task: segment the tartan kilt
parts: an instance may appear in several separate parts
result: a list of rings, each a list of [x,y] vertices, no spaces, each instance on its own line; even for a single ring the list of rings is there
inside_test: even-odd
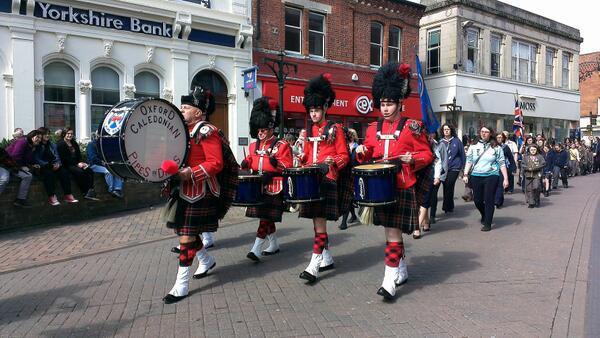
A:
[[[417,179],[416,183],[413,187],[415,188],[416,192],[416,196],[418,205],[422,205],[428,200],[430,195],[428,194],[431,189],[433,185],[432,185],[434,177],[434,171],[433,164],[432,164],[422,169],[415,174]]]
[[[415,191],[415,186],[405,189],[397,189],[397,199],[396,203],[388,205],[374,207],[374,225],[381,225],[385,227],[401,229],[403,233],[411,234],[414,230],[418,229],[418,208],[417,199]]]
[[[257,218],[269,220],[273,222],[281,222],[284,209],[283,192],[279,192],[281,193],[274,195],[270,195],[265,193],[263,196],[263,204],[258,206],[247,207],[246,213],[246,217]]]
[[[216,232],[218,227],[218,219],[217,215],[218,207],[218,199],[212,196],[203,198],[195,203],[190,203],[180,198],[179,197],[176,214],[176,223],[167,222],[167,227],[173,229],[178,236],[195,236],[200,234],[203,232]]]
[[[354,180],[350,166],[346,166],[338,175],[338,196],[339,210],[342,214],[348,212],[350,209],[353,201],[354,195]]]
[[[316,218],[324,218],[331,221],[337,221],[340,215],[339,211],[338,202],[337,183],[334,181],[324,177],[320,187],[321,196],[324,200],[313,202],[300,204],[299,217],[311,219]]]

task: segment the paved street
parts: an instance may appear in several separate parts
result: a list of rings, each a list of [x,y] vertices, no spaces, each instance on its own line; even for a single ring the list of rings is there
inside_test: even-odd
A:
[[[217,266],[206,279],[191,281],[192,295],[176,305],[164,305],[161,299],[173,284],[177,263],[176,256],[168,251],[176,240],[158,221],[158,210],[142,210],[82,223],[0,234],[0,337],[129,337],[280,337],[284,336],[363,337],[397,336],[414,337],[581,337],[594,328],[593,319],[585,319],[593,220],[598,208],[600,185],[599,175],[574,178],[569,188],[542,199],[542,209],[527,209],[520,193],[507,196],[506,207],[497,210],[493,231],[482,233],[472,204],[457,200],[456,212],[448,217],[442,215],[432,231],[420,240],[406,239],[409,282],[398,289],[396,302],[386,303],[375,293],[383,278],[384,238],[382,228],[358,225],[341,232],[330,222],[330,242],[337,269],[323,273],[319,282],[312,286],[306,285],[297,277],[310,259],[313,231],[309,221],[297,219],[297,214],[287,214],[278,231],[282,248],[281,253],[256,264],[244,258],[255,237],[256,222],[238,218],[241,210],[236,210],[216,235],[217,245],[210,251],[217,259]],[[588,306],[598,309],[597,300]]]

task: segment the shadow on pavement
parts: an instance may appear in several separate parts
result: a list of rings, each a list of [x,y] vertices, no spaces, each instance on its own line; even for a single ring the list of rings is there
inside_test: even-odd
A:
[[[49,310],[55,313],[60,313],[73,312],[76,306],[89,301],[77,295],[77,294],[89,288],[94,288],[106,283],[110,283],[112,281],[102,281],[71,285],[24,294],[1,299],[0,306],[0,326],[19,321],[24,321],[36,316],[42,316]],[[31,304],[35,304],[35,309],[31,309]]]
[[[130,326],[134,319],[128,319],[126,320],[118,321],[114,320],[101,323],[88,324],[81,328],[76,327],[68,328],[60,328],[47,330],[42,332],[41,335],[45,337],[108,337],[112,337],[116,335],[120,329]]]
[[[396,300],[417,290],[425,288],[429,286],[442,284],[452,276],[460,274],[477,269],[482,265],[475,260],[480,256],[472,252],[458,251],[445,251],[438,255],[416,256],[411,257],[408,263],[408,268],[409,278],[406,284],[397,288]]]
[[[236,237],[231,237],[220,239],[218,230],[215,236],[215,243],[214,250],[220,249],[231,248],[235,248],[247,245],[250,249],[254,242],[256,235],[256,231],[258,227],[258,219],[256,222],[239,224],[235,226],[242,226],[248,228],[245,230],[252,230],[249,232],[242,233]],[[280,225],[280,223],[276,223],[277,227],[276,234],[278,239],[280,239],[301,230],[301,227],[288,227]]]
[[[501,228],[505,226],[514,225],[521,225],[522,223],[522,219],[514,217],[496,216],[495,215],[493,221],[492,226],[492,230],[495,228]],[[526,207],[524,207],[525,209],[523,210],[527,211]]]

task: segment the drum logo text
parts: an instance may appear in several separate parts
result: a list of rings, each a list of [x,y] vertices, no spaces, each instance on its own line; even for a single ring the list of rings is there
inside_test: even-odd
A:
[[[122,126],[126,112],[128,111],[128,108],[121,108],[117,109],[114,109],[109,112],[105,118],[104,126],[104,130],[111,136],[119,132]]]
[[[288,185],[288,193],[290,197],[293,197],[294,195],[293,190],[293,181],[291,177],[288,177],[287,181]]]
[[[364,200],[365,198],[365,188],[364,181],[362,177],[360,177],[358,181],[359,189],[359,194],[360,198]]]

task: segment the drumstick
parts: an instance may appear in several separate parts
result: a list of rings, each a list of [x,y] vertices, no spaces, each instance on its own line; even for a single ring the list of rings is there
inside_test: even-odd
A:
[[[245,146],[242,147],[243,149],[244,160],[247,156],[246,154],[246,150]]]
[[[385,159],[374,160],[373,163],[381,163],[386,161],[398,159],[403,156],[407,155],[406,153],[404,154],[398,155],[390,157],[389,157]],[[420,152],[406,152],[412,155],[419,153]]]

